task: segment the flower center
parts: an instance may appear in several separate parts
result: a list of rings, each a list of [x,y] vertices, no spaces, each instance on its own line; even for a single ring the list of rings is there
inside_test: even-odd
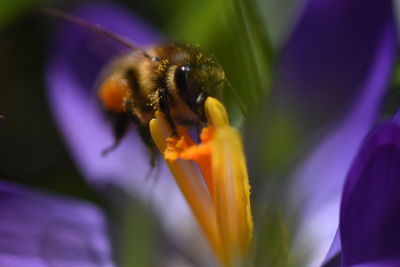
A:
[[[226,266],[231,266],[243,260],[249,248],[252,239],[253,225],[250,204],[250,189],[242,143],[239,133],[229,125],[227,114],[223,105],[216,98],[209,97],[205,103],[206,114],[209,125],[201,131],[200,144],[194,143],[185,127],[177,127],[178,137],[171,137],[172,130],[161,113],[157,113],[155,118],[150,123],[152,137],[165,159],[179,187],[186,199],[206,237],[209,241],[214,252],[222,264]]]

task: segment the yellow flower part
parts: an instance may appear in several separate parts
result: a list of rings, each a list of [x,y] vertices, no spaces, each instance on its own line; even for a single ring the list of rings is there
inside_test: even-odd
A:
[[[227,114],[223,105],[216,98],[209,97],[204,104],[208,123],[208,127],[203,129],[200,136],[200,143],[196,143],[192,140],[184,127],[177,127],[178,137],[171,137],[172,131],[161,113],[157,113],[155,118],[149,123],[152,137],[159,149],[163,153],[169,167],[180,189],[185,197],[216,256],[223,266],[235,266],[244,260],[252,240],[253,226],[250,204],[250,189],[242,142],[238,132],[229,126]]]
[[[229,123],[227,113],[224,106],[216,99],[211,97],[208,97],[205,103],[205,108],[206,116],[210,127],[219,128],[229,127]]]

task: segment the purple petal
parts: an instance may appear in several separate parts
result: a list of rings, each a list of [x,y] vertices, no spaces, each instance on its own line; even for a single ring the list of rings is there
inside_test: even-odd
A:
[[[400,258],[396,258],[392,259],[388,259],[379,261],[363,263],[359,264],[351,265],[351,267],[396,267],[400,266]],[[349,266],[344,266],[347,267]]]
[[[147,150],[134,130],[121,143],[118,148],[106,156],[101,156],[101,151],[114,142],[111,125],[106,119],[97,99],[95,90],[91,90],[100,71],[109,58],[116,55],[121,51],[121,47],[102,36],[97,36],[81,27],[67,23],[61,26],[55,41],[55,48],[47,66],[47,83],[49,100],[55,120],[60,128],[72,155],[85,178],[94,185],[105,188],[109,184],[114,184],[146,201],[151,201],[171,231],[179,232],[179,227],[193,220],[187,205],[164,164],[160,166],[160,174],[157,183],[145,179],[150,168]],[[160,38],[153,30],[142,21],[125,10],[114,5],[106,4],[97,4],[82,6],[76,14],[81,18],[93,23],[97,23],[133,40],[136,45],[144,46],[158,42]]]
[[[101,211],[94,205],[68,198],[63,198],[40,193],[1,181],[0,186],[0,265],[18,267],[28,266],[32,267],[63,266],[83,266],[88,267],[93,266],[113,266],[109,244],[107,239],[105,219]]]
[[[344,188],[340,216],[340,230],[344,265],[348,265],[366,262],[372,262],[384,259],[388,259],[400,256],[400,149],[400,123],[391,121],[381,126],[370,135],[362,147],[350,171]]]
[[[383,18],[379,15],[381,11],[379,6],[376,16],[382,19],[380,31],[376,29],[370,31],[370,40],[374,45],[369,43],[367,47],[370,53],[369,57],[368,71],[364,72],[364,76],[359,78],[357,89],[360,94],[348,115],[331,129],[323,140],[318,144],[316,149],[294,174],[295,181],[292,192],[293,202],[298,207],[297,203],[301,203],[303,209],[298,239],[299,247],[304,247],[304,243],[311,244],[313,253],[311,257],[315,264],[320,264],[325,256],[337,230],[339,213],[339,206],[342,186],[348,170],[364,137],[376,120],[380,105],[389,80],[396,53],[396,33],[392,11],[385,7],[386,17]],[[364,22],[364,17],[353,10],[355,5],[362,9],[366,8],[363,3],[345,0],[332,2],[331,8],[343,8],[342,12],[346,14],[351,11],[356,12],[352,15]],[[350,54],[345,54],[350,61],[358,61],[357,57],[353,59]],[[321,65],[321,69],[330,68],[318,61],[312,61]],[[371,15],[371,21],[376,21],[375,15]],[[348,72],[357,76],[357,70]],[[339,22],[338,30],[343,30]],[[384,7],[386,2],[379,1]],[[317,1],[310,0],[309,5]],[[371,1],[367,1],[367,6],[371,5]],[[349,4],[348,11],[345,3]],[[335,68],[342,68],[337,64]],[[330,83],[328,78],[325,83]],[[345,69],[347,64],[343,62]],[[319,68],[315,65],[314,69]],[[320,3],[326,8],[324,4]]]
[[[340,234],[338,230],[336,233],[333,241],[325,259],[322,265],[322,266],[326,267],[341,266],[341,245]]]
[[[332,115],[353,103],[363,91],[362,83],[370,72],[371,65],[375,59],[375,52],[379,47],[382,30],[387,23],[388,19],[392,19],[392,0],[337,0],[333,1],[315,0],[306,0],[297,24],[283,50],[278,67],[277,91],[283,95],[282,100],[291,106],[299,107],[303,111],[307,111],[308,119],[317,117],[327,118],[321,115]]]

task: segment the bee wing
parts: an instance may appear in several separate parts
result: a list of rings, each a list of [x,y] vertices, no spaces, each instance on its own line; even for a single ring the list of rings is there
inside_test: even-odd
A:
[[[129,53],[139,56],[142,47],[147,47],[152,44],[161,42],[162,38],[140,19],[135,17],[131,17],[130,13],[121,9],[118,9],[113,6],[105,4],[98,4],[94,10],[93,5],[88,4],[82,6],[71,16],[65,13],[61,12],[61,16],[65,16],[72,17],[72,20],[81,20],[86,25],[96,25],[122,38],[135,45],[135,53],[132,53],[132,49],[96,31],[91,30],[79,23],[75,23],[69,19],[63,19],[60,24],[62,30],[58,31],[55,40],[59,50],[66,56],[69,65],[73,66],[73,76],[79,79],[77,82],[88,90],[97,89],[98,84],[104,79],[105,75],[109,74],[113,67],[113,61],[117,62],[119,58]],[[60,12],[57,10],[51,10],[50,12]]]
[[[143,56],[151,60],[151,58],[145,51],[140,48],[127,38],[99,24],[90,23],[85,20],[73,15],[64,12],[54,8],[46,7],[42,9],[44,13],[64,20],[80,26],[83,28],[90,30],[114,41]]]

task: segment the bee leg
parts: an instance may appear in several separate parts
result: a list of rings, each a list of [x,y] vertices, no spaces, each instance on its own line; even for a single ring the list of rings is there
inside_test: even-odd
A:
[[[152,169],[156,166],[157,156],[157,150],[155,145],[153,141],[152,140],[150,130],[148,125],[144,125],[136,114],[134,110],[134,104],[132,100],[130,99],[126,99],[124,103],[125,109],[129,115],[131,119],[137,128],[140,137],[143,142],[147,148],[149,152],[150,156],[150,165]]]
[[[112,151],[117,148],[120,142],[125,135],[127,131],[129,123],[129,118],[128,114],[124,113],[111,113],[110,116],[112,116],[113,126],[114,143],[111,145],[103,149],[101,153],[102,156],[105,156]]]
[[[197,123],[196,124],[196,131],[197,143],[200,143],[201,139],[200,137],[202,129],[201,123],[199,122]]]
[[[166,119],[172,130],[172,135],[174,136],[178,136],[177,134],[175,122],[173,120],[170,114],[169,103],[169,97],[170,97],[166,89],[160,88],[162,89],[158,89],[158,101],[159,107],[161,111],[165,116]]]
[[[129,99],[124,99],[124,108],[126,112],[117,113],[115,112],[110,112],[109,114],[113,123],[113,127],[114,143],[102,150],[102,156],[105,156],[112,151],[117,148],[120,142],[125,135],[128,129],[129,123],[131,121],[133,121],[135,125],[140,125],[140,121],[138,117],[134,113],[133,106],[133,102]]]
[[[150,157],[150,164],[151,168],[154,168],[156,165],[158,157],[158,152],[156,147],[151,137],[150,130],[148,125],[142,125],[137,127],[139,135],[143,142],[146,146],[148,150]]]
[[[197,114],[201,114],[199,115],[200,119],[200,123],[206,123],[207,121],[206,115],[204,107],[206,99],[209,97],[209,93],[207,92],[201,92],[197,98],[196,100]]]

